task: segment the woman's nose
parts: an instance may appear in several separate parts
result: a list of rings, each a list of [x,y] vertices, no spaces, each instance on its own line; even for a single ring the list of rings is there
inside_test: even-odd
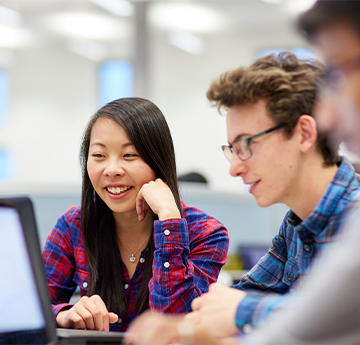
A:
[[[125,171],[123,164],[120,161],[116,160],[110,160],[104,170],[104,175],[111,177],[116,176],[120,176],[124,175]]]

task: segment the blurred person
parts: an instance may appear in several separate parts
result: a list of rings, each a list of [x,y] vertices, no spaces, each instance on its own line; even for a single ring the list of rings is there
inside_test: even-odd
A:
[[[164,116],[152,102],[139,98],[123,98],[105,105],[92,116],[84,132],[80,155],[83,175],[81,206],[73,206],[59,218],[54,228],[48,236],[42,252],[55,321],[59,327],[119,331],[125,331],[132,320],[147,308],[159,313],[177,314],[190,312],[192,300],[208,290],[209,284],[215,282],[221,268],[225,264],[228,245],[227,229],[216,219],[180,201],[173,144],[170,132]],[[72,306],[69,301],[77,286],[80,290],[82,298]]]
[[[227,72],[211,85],[206,96],[220,108],[226,107],[227,132],[230,145],[222,147],[231,163],[230,174],[236,177],[242,177],[245,183],[250,185],[250,191],[254,196],[259,206],[266,207],[276,203],[284,203],[290,207],[268,253],[241,280],[233,289],[216,283],[210,286],[209,292],[194,300],[192,304],[193,312],[185,316],[185,321],[193,326],[192,334],[204,336],[204,330],[220,344],[229,339],[221,339],[241,333],[249,333],[253,326],[261,326],[274,312],[292,303],[293,290],[297,290],[302,277],[309,271],[316,258],[321,257],[322,251],[331,242],[337,240],[338,230],[343,227],[348,212],[356,201],[359,190],[359,179],[349,161],[344,157],[338,158],[338,145],[330,145],[327,136],[318,133],[313,111],[319,83],[324,75],[324,69],[318,62],[310,60],[304,61],[289,53],[282,53],[277,56],[271,55],[258,59],[249,67]],[[141,322],[147,323],[148,316],[143,316],[130,329],[129,342],[146,338],[146,331],[138,332]],[[165,317],[152,322],[151,332],[169,322]]]

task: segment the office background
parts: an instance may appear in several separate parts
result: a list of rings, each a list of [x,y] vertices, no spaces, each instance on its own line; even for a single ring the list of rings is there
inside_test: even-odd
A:
[[[78,156],[82,134],[89,117],[106,102],[115,98],[134,95],[151,99],[164,113],[173,136],[179,174],[196,171],[204,175],[209,182],[207,187],[191,188],[181,187],[184,200],[218,217],[229,229],[231,241],[230,252],[235,251],[239,243],[268,243],[276,231],[287,208],[279,205],[260,210],[240,178],[234,179],[229,174],[229,165],[219,147],[226,142],[225,118],[219,115],[216,108],[211,107],[205,95],[211,81],[224,71],[248,64],[265,52],[285,49],[312,56],[316,54],[295,30],[293,23],[297,15],[314,1],[308,0],[233,0],[171,1],[77,0],[0,0],[0,194],[27,194],[33,196],[42,243],[59,215],[73,204],[79,204],[81,187],[81,174]]]

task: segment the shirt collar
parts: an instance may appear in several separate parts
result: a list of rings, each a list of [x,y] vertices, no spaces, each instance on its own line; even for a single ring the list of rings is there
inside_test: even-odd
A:
[[[356,177],[356,175],[353,167],[349,160],[345,157],[341,157],[341,160],[338,164],[339,168],[335,176],[328,186],[323,196],[311,214],[303,222],[293,211],[289,215],[289,224],[295,226],[300,226],[298,230],[301,231],[301,227],[306,229],[315,235],[319,234],[328,223],[329,216],[332,215],[338,206],[339,202],[348,191],[350,185]]]

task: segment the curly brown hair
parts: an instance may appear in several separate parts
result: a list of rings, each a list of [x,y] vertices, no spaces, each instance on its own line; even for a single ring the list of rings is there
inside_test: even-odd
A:
[[[237,105],[244,105],[250,103],[256,103],[262,100],[266,100],[268,114],[272,117],[276,124],[286,124],[282,129],[285,136],[290,138],[301,115],[306,114],[311,116],[317,95],[318,87],[325,75],[325,66],[314,59],[299,59],[292,52],[282,52],[278,54],[270,54],[258,59],[248,67],[241,67],[223,74],[213,82],[207,92],[207,97],[218,109],[220,113],[222,108],[228,108]],[[318,133],[317,147],[324,159],[324,165],[334,165],[339,161],[338,148],[334,146],[326,135]]]

